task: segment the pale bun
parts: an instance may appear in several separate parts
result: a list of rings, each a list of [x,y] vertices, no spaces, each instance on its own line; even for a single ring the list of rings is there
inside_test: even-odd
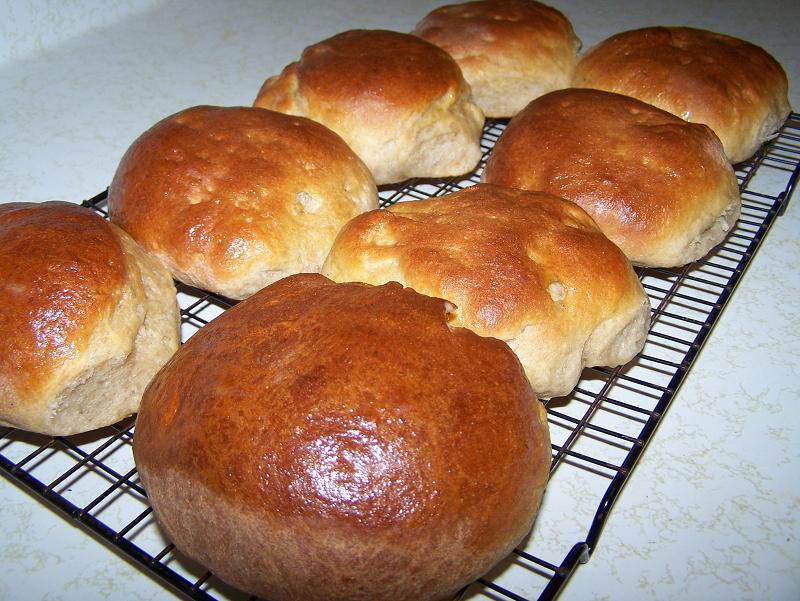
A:
[[[456,60],[472,90],[472,99],[489,118],[511,118],[533,99],[547,92],[567,87],[571,84],[580,43],[568,19],[558,10],[533,0],[480,0],[444,6],[432,11],[417,24],[414,33],[444,49]]]

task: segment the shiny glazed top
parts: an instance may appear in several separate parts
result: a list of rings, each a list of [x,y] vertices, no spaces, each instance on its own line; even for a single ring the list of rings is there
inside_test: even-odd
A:
[[[335,123],[337,119],[345,120],[354,113],[370,122],[380,123],[398,118],[405,118],[409,111],[425,111],[430,104],[443,97],[459,97],[463,86],[463,78],[459,66],[448,54],[435,45],[409,34],[383,30],[350,30],[308,47],[303,52],[299,61],[288,65],[281,77],[286,78],[289,72],[295,72],[297,80],[297,94],[322,117],[326,123]],[[281,103],[271,105],[273,95],[280,93],[281,78],[269,78],[262,87],[255,105],[285,110]]]
[[[379,527],[436,521],[444,511],[454,523],[479,508],[521,499],[533,482],[546,480],[548,449],[546,427],[542,433],[536,400],[515,357],[504,343],[446,325],[445,302],[417,294],[396,284],[378,287],[356,284],[335,284],[321,276],[306,274],[280,280],[227,312],[190,338],[146,391],[137,423],[135,453],[146,485],[150,471],[178,473],[251,510],[278,516],[330,517],[343,525]],[[479,549],[511,515],[488,515],[468,543]]]
[[[111,226],[91,210],[66,202],[52,201],[41,203],[16,203],[0,204],[0,307],[0,330],[3,334],[0,344],[0,381],[5,380],[21,398],[30,398],[49,381],[51,373],[66,361],[77,357],[84,349],[94,326],[115,305],[116,296],[126,277],[126,265],[119,241]]]

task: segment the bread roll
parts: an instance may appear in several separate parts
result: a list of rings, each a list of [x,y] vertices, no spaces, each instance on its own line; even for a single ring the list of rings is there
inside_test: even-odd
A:
[[[505,340],[520,359],[535,392],[543,399],[570,393],[586,365],[618,365],[628,362],[643,346],[649,326],[649,301],[627,258],[601,232],[589,216],[575,204],[553,196],[482,184],[442,197],[393,205],[390,209],[367,212],[348,223],[339,234],[323,267],[323,274],[337,281],[359,281],[377,284],[395,280],[423,294],[444,298],[456,305],[450,323]]]
[[[131,238],[90,210],[70,203],[54,202],[0,204],[0,326],[0,424],[35,432],[63,436],[92,430],[115,423],[137,411],[145,385],[179,346],[179,316],[174,285],[168,273],[145,254]]]
[[[513,119],[496,143],[482,176],[484,182],[531,190],[540,190],[574,201],[591,215],[606,235],[637,265],[671,267],[687,264],[704,256],[728,234],[739,215],[740,201],[737,180],[718,139],[707,126],[686,122],[666,112],[627,96],[589,89],[567,89],[546,95],[534,101]]]
[[[529,102],[542,94],[570,86],[573,77],[580,42],[567,18],[558,10],[532,0],[481,0],[440,7],[434,10],[417,24],[415,34],[447,51],[458,63],[466,80],[471,87],[473,100],[488,117],[499,118],[512,117]]]
[[[528,532],[537,511],[548,474],[551,455],[545,411],[533,395],[517,359],[505,344],[447,324],[447,304],[394,284],[378,287],[357,284],[335,284],[316,273],[286,277],[232,308],[194,335],[147,389],[136,425],[133,456],[156,517],[177,547],[235,587],[272,601],[421,601],[448,598],[510,552]]]
[[[484,118],[480,109],[470,101],[470,91],[456,62],[441,49],[412,35],[382,30],[353,30],[339,34],[305,49],[299,61],[290,64],[278,75],[265,80],[254,105],[316,120],[337,132],[366,163],[378,184],[397,182],[413,177],[444,177],[462,174],[473,169],[481,158],[480,139]]]
[[[127,231],[181,282],[235,299],[247,297],[269,283],[293,273],[318,271],[340,226],[356,214],[377,206],[377,190],[368,170],[337,135],[316,122],[261,109],[201,106],[190,108],[162,120],[139,137],[124,155],[109,189],[108,201],[111,220]]]
[[[780,127],[790,112],[787,77],[779,63],[760,47],[736,38],[703,30],[683,27],[651,27],[617,34],[592,48],[580,59],[574,79],[574,86],[593,88],[629,95],[654,105],[688,121],[707,125],[719,136],[730,162],[738,163],[751,157]]]

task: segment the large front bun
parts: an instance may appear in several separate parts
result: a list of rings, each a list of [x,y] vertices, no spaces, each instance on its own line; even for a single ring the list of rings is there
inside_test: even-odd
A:
[[[157,518],[177,547],[231,584],[269,600],[421,601],[447,598],[489,569],[513,549],[528,532],[538,509],[549,468],[550,444],[544,409],[532,393],[518,361],[505,343],[447,325],[447,303],[392,285],[336,284],[321,276],[305,274],[284,278],[228,311],[192,337],[147,389],[136,427],[133,455]]]

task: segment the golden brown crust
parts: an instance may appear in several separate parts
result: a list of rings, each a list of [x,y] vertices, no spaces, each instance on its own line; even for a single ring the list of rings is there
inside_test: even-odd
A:
[[[448,195],[369,212],[350,221],[340,232],[323,267],[323,273],[336,281],[360,281],[377,284],[395,280],[426,295],[447,299],[455,305],[452,324],[507,341],[519,357],[536,393],[544,397],[566,395],[574,386],[584,365],[627,363],[641,348],[647,332],[649,303],[633,269],[621,251],[603,235],[592,219],[576,204],[545,194],[481,184]],[[604,333],[604,343],[591,339],[598,328],[616,319],[616,328]],[[635,325],[620,344],[610,344],[632,321]],[[604,352],[597,353],[593,347],[600,345]]]
[[[731,162],[736,163],[749,158],[780,126],[790,111],[787,77],[779,63],[760,47],[736,38],[704,30],[682,27],[651,27],[617,34],[592,48],[581,57],[575,74],[574,85],[625,94],[649,103],[689,121],[708,125],[719,137]]]
[[[576,202],[592,216],[606,235],[622,249],[633,263],[649,266],[677,266],[699,259],[723,239],[739,214],[738,182],[718,139],[706,126],[688,123],[673,115],[630,97],[589,89],[568,89],[541,96],[510,122],[495,146],[483,174],[483,181],[523,189],[544,191]]]
[[[355,215],[376,205],[377,192],[369,171],[338,136],[318,123],[270,111],[245,107],[228,108],[196,106],[164,119],[140,136],[123,157],[109,191],[110,217],[156,257],[181,281],[234,298],[243,298],[269,283],[290,273],[318,270],[340,225]]]
[[[148,389],[137,421],[134,448],[136,463],[158,518],[178,547],[236,586],[268,599],[422,600],[444,598],[501,559],[527,532],[538,507],[550,462],[549,436],[543,408],[533,395],[516,358],[503,343],[447,326],[444,301],[424,297],[396,284],[381,287],[333,283],[319,275],[305,274],[282,279],[223,314],[189,340]]]
[[[488,117],[511,117],[535,97],[553,90],[567,87],[572,79],[580,43],[569,21],[560,11],[532,0],[480,0],[440,7],[432,11],[416,25],[415,34],[445,50],[456,60],[472,89],[473,99]]]
[[[327,104],[332,112],[331,118],[342,118],[354,112],[362,119],[371,120],[381,117],[376,124],[404,117],[409,112],[423,112],[430,103],[447,94],[457,93],[462,83],[461,73],[456,63],[443,53],[433,50],[430,45],[404,33],[386,31],[350,30],[305,49],[297,66],[299,92],[311,103]],[[426,82],[421,89],[413,85]],[[373,102],[379,110],[373,110]]]
[[[3,351],[0,355],[0,370],[17,391],[35,394],[41,384],[49,379],[51,371],[84,351],[91,331],[100,316],[112,310],[118,291],[126,278],[126,266],[120,246],[111,228],[98,216],[79,206],[62,202],[0,204],[0,307],[0,329],[3,333]]]
[[[472,169],[480,158],[479,139],[484,116],[469,99],[469,89],[456,62],[438,47],[412,35],[382,30],[352,30],[344,32],[306,48],[299,60],[287,66],[280,75],[268,78],[261,88],[253,105],[292,114],[305,116],[324,124],[340,135],[368,166],[379,184],[398,181],[412,177],[441,177],[460,174]],[[453,147],[442,149],[445,142]]]
[[[135,412],[146,382],[179,345],[179,317],[174,288],[168,274],[145,255],[126,234],[90,210],[73,204],[57,201],[41,203],[11,203],[0,205],[0,327],[4,333],[0,351],[0,423],[47,434],[67,435],[109,425]]]

